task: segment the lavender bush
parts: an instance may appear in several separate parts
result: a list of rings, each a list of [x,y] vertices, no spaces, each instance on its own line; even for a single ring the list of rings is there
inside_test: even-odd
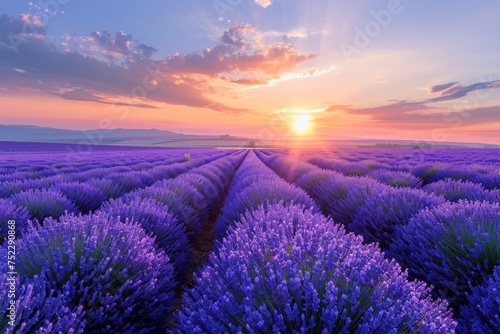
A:
[[[401,171],[394,171],[381,169],[377,169],[370,172],[367,176],[392,187],[402,187],[417,188],[421,188],[423,181],[410,173]]]
[[[120,184],[123,190],[121,190],[125,193],[129,192],[135,189],[143,187],[144,185],[142,181],[138,176],[136,172],[132,172],[118,173],[115,172],[110,174],[105,177],[105,179],[111,180],[113,183]]]
[[[454,204],[449,203],[433,208],[425,210],[411,220],[408,225],[399,227],[395,234],[394,242],[389,253],[404,266],[409,268],[413,276],[426,280],[435,286],[439,295],[445,296],[451,301],[457,304],[463,303],[465,294],[469,290],[469,286],[476,286],[482,283],[483,279],[492,273],[494,267],[500,263],[500,204],[461,201]]]
[[[413,168],[412,173],[417,177],[423,180],[423,185],[424,185],[444,179],[439,177],[438,174],[450,167],[446,164],[440,163],[426,163],[424,164],[419,164]]]
[[[87,183],[91,186],[96,188],[101,191],[106,199],[118,198],[118,197],[122,196],[125,192],[125,191],[121,184],[108,179],[96,179],[94,178],[87,181]]]
[[[335,172],[316,169],[306,173],[296,181],[296,185],[306,191],[318,204],[326,214],[326,207],[328,202],[332,200],[331,196],[336,196],[333,198],[341,198],[347,195],[347,188],[346,177],[341,174]],[[281,174],[281,170],[276,170],[277,173]],[[334,193],[329,196],[326,196],[330,192]]]
[[[500,333],[500,266],[496,266],[493,272],[493,276],[482,285],[473,288],[471,294],[467,297],[468,304],[464,305],[460,310],[458,333],[475,333],[479,334],[486,333]]]
[[[379,191],[373,192],[372,196],[367,198],[364,204],[359,210],[351,222],[347,227],[348,230],[362,235],[367,242],[378,242],[383,249],[387,248],[391,242],[395,229],[399,226],[404,226],[409,222],[410,218],[426,208],[442,204],[446,201],[443,198],[428,194],[424,191],[416,189],[404,188],[386,188]]]
[[[10,200],[16,205],[27,209],[32,218],[39,220],[41,222],[46,218],[51,217],[57,219],[66,212],[76,212],[76,207],[63,195],[57,191],[45,189],[40,190],[38,189],[33,189],[21,192],[11,197]]]
[[[337,173],[318,170],[313,170],[297,180],[297,185],[307,191],[316,201],[321,207],[324,213],[329,215],[336,223],[340,223],[348,226],[354,218],[360,207],[363,206],[367,198],[371,197],[375,193],[389,187],[369,178],[347,177]]]
[[[319,157],[315,157],[307,161],[313,164],[322,168],[333,170],[343,174],[347,176],[365,176],[370,172],[371,168],[362,162],[349,162],[339,160],[327,159]]]
[[[43,227],[39,229],[31,228],[22,240],[18,241],[17,268],[22,285],[29,284],[29,280],[40,278],[44,284],[37,284],[34,293],[58,298],[62,295],[65,300],[65,307],[74,310],[83,307],[86,323],[85,332],[100,333],[118,332],[123,333],[147,333],[165,330],[167,323],[167,316],[175,301],[172,290],[175,285],[173,278],[173,268],[168,257],[163,251],[157,249],[152,238],[148,237],[138,225],[123,224],[116,220],[111,220],[104,215],[80,216],[67,215],[60,218],[59,222],[52,219],[46,219]],[[46,316],[56,317],[55,313]]]
[[[9,228],[8,225],[8,221],[12,220],[15,221],[15,227],[16,237],[19,238],[26,229],[30,218],[30,214],[26,208],[17,206],[9,200],[5,199],[0,199],[0,244],[4,242],[8,235]]]
[[[137,192],[130,193],[125,196],[125,200],[132,200],[137,197],[145,199],[148,198],[154,199],[158,203],[166,207],[168,211],[174,215],[184,226],[187,234],[191,240],[200,233],[202,226],[202,222],[198,211],[194,204],[199,202],[203,203],[203,200],[196,200],[201,195],[197,193],[195,188],[186,184],[182,187],[178,187],[170,188],[168,183],[163,186],[156,185]]]
[[[188,184],[196,189],[199,194],[207,201],[206,205],[209,207],[215,206],[220,201],[221,193],[220,188],[216,185],[222,181],[217,180],[213,181],[199,172],[201,170],[197,170],[191,172],[185,173],[176,178],[176,181],[180,182],[184,184]]]
[[[80,212],[86,214],[99,208],[106,199],[102,191],[95,187],[87,183],[77,182],[69,182],[65,183],[61,183],[57,184],[52,189],[61,193],[73,203],[74,203]]]
[[[483,188],[481,184],[478,184],[467,181],[448,179],[429,184],[423,189],[438,196],[442,196],[451,202],[458,202],[459,200],[480,201],[496,201],[496,196]]]
[[[11,312],[9,308],[11,308],[9,294],[5,293],[0,294],[0,333],[84,333],[86,322],[83,306],[79,306],[72,309],[66,306],[68,301],[65,295],[61,294],[55,295],[55,291],[47,291],[45,281],[38,276],[33,277],[35,278],[25,280],[22,285],[17,279],[16,286],[15,311],[12,312],[15,314],[14,326],[12,326]],[[8,271],[7,262],[3,261],[5,265],[0,266],[0,280],[7,289],[10,285]],[[6,258],[8,252],[4,249],[0,249],[0,256]]]
[[[453,333],[456,325],[445,301],[431,301],[428,288],[422,282],[410,282],[397,264],[386,260],[375,245],[362,245],[362,239],[346,232],[323,216],[299,206],[284,207],[282,203],[248,212],[220,246],[219,252],[212,255],[207,265],[197,275],[197,285],[185,295],[184,306],[180,312],[177,331],[183,333],[279,333],[333,332],[370,333],[400,332],[421,333]]]
[[[492,190],[496,189],[500,189],[500,169],[498,169],[496,173],[493,174],[481,175],[478,180],[486,189]]]
[[[233,225],[239,219],[241,215],[247,211],[251,211],[259,206],[263,204],[270,203],[274,204],[280,202],[287,204],[301,204],[308,208],[313,208],[316,212],[318,210],[313,200],[303,191],[296,188],[291,185],[284,182],[272,181],[257,183],[250,186],[241,191],[237,197],[224,207],[221,216],[217,221],[215,231],[218,240],[221,240],[227,233],[229,226]]]
[[[130,199],[121,199],[111,200],[103,205],[99,211],[111,218],[116,218],[122,222],[133,223],[139,223],[146,233],[154,238],[156,244],[165,251],[166,255],[170,258],[175,270],[176,278],[181,281],[190,267],[192,254],[192,247],[186,235],[184,225],[168,211],[168,208],[152,199],[148,198],[142,199],[138,197]]]
[[[227,233],[229,227],[239,220],[240,216],[247,211],[251,211],[262,204],[283,202],[286,204],[294,203],[303,205],[308,208],[318,211],[317,207],[313,200],[302,190],[288,183],[281,179],[261,162],[254,153],[250,153],[242,164],[235,176],[235,180],[231,186],[227,200],[217,221],[215,227],[215,232],[217,240],[222,240]]]
[[[299,157],[292,158],[279,155],[272,155],[268,156],[261,153],[257,150],[257,154],[262,161],[273,170],[278,170],[283,172],[279,175],[283,178],[288,182],[293,183],[302,176],[306,173],[316,168],[314,165],[307,163],[302,162]]]

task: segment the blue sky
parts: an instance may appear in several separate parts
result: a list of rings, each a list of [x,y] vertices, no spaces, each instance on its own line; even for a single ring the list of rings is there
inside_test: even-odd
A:
[[[292,123],[298,112],[310,116],[317,135],[366,136],[381,138],[436,139],[435,131],[443,129],[447,140],[496,142],[500,128],[500,44],[496,35],[500,30],[500,1],[435,1],[397,0],[353,1],[244,0],[186,1],[49,0],[43,1],[4,1],[0,7],[0,73],[4,73],[0,84],[0,117],[8,124],[32,123],[73,128],[95,128],[113,105],[132,108],[125,119],[114,117],[113,123],[119,127],[158,127],[185,132],[226,133],[231,132],[257,136],[278,115]],[[159,81],[144,94],[131,93],[147,74],[146,68],[155,68]],[[14,34],[24,40],[20,53],[15,54],[7,37]],[[18,28],[23,24],[32,26],[39,34],[23,34]],[[436,91],[435,86],[451,83],[450,90]],[[71,115],[63,112],[69,106],[75,110]]]

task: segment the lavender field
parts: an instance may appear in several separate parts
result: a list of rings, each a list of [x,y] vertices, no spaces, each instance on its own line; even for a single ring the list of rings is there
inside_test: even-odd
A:
[[[0,294],[0,332],[5,333],[453,333],[500,333],[500,155],[497,149],[422,149],[334,148],[327,150],[261,150],[171,149],[97,146],[84,154],[74,154],[72,145],[15,143],[0,143],[0,274],[5,293]]]

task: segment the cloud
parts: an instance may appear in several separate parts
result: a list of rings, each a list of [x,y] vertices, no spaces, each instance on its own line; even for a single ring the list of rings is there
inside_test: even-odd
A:
[[[351,115],[365,115],[370,116],[373,122],[382,122],[386,126],[398,127],[402,129],[418,130],[421,129],[438,128],[455,127],[465,125],[473,125],[483,123],[500,122],[500,106],[494,106],[480,107],[460,112],[460,113],[447,110],[436,110],[430,107],[426,109],[424,105],[417,106],[414,110],[411,104],[409,106],[404,101],[394,104],[380,106],[372,108],[355,107],[338,105],[330,107],[326,110],[330,112],[337,111],[342,111]]]
[[[21,21],[25,24],[27,24],[37,26],[41,26],[43,22],[42,23],[42,18],[39,16],[33,15],[29,13],[22,13],[20,16]]]
[[[225,96],[234,96],[232,91],[242,85],[248,86],[268,84],[270,80],[283,77],[301,63],[315,57],[299,53],[294,45],[282,40],[267,41],[255,27],[238,23],[234,24],[221,35],[217,44],[200,52],[170,55],[157,59],[150,58],[156,48],[138,42],[132,35],[120,31],[114,34],[103,31],[96,31],[87,36],[65,34],[63,43],[57,46],[35,36],[22,33],[28,18],[14,18],[3,15],[0,20],[0,88],[18,91],[24,89],[56,96],[65,99],[107,104],[128,105],[132,107],[150,108],[159,103],[204,108],[227,113],[240,113],[248,110],[225,105],[215,99]],[[23,39],[17,50],[10,48],[7,42],[12,34]],[[36,34],[48,33],[41,27]],[[140,100],[145,102],[137,103],[127,102]]]
[[[124,55],[128,55],[132,53],[130,47],[132,43],[133,39],[132,35],[128,35],[121,31],[116,33],[114,36],[105,31],[101,32],[97,31],[91,33],[91,37],[97,42],[97,44],[104,48],[107,52],[112,53],[116,53]]]
[[[35,25],[32,21],[36,22],[33,17],[28,14],[21,14],[20,18],[15,18],[5,14],[0,17],[0,45],[3,44],[8,47],[17,46],[21,39],[32,36],[33,37],[37,36],[39,40],[40,37],[45,35],[47,31],[45,27],[40,27]]]
[[[241,79],[233,80],[231,82],[242,85],[256,86],[259,85],[266,85],[268,82],[266,80],[254,78],[245,78]]]
[[[471,92],[489,89],[495,89],[500,88],[500,80],[493,80],[495,81],[483,82],[475,83],[467,86],[463,86],[458,84],[451,86],[442,91],[439,97],[434,98],[426,100],[429,102],[435,102],[455,100],[464,97]]]
[[[395,101],[391,103],[374,107],[357,107],[350,105],[332,105],[325,110],[331,112],[342,111],[348,114],[370,116],[371,120],[375,122],[383,122],[387,125],[397,125],[408,128],[409,126],[413,128],[427,128],[431,126],[445,127],[458,126],[466,123],[469,125],[488,122],[500,122],[500,106],[485,106],[468,109],[464,107],[457,110],[452,110],[430,105],[432,103],[455,100],[466,96],[468,93],[480,90],[500,88],[500,80],[476,83],[467,86],[463,86],[457,83],[452,83],[434,86],[429,89],[430,92],[441,92],[439,97],[424,99],[420,101]]]
[[[66,100],[79,101],[93,102],[103,104],[115,105],[122,106],[126,106],[142,108],[150,108],[157,109],[157,107],[151,105],[138,103],[131,103],[117,102],[109,101],[104,98],[99,96],[94,92],[87,89],[79,88],[80,89],[75,89],[59,93],[53,92],[52,95],[58,96]]]
[[[255,0],[255,3],[260,6],[264,8],[265,8],[269,7],[272,3],[272,1],[270,0]]]
[[[292,70],[301,63],[314,58],[316,55],[304,55],[299,53],[294,45],[283,41],[279,41],[272,43],[264,43],[263,37],[257,29],[247,24],[236,23],[222,34],[219,44],[212,48],[207,48],[201,53],[195,53],[183,55],[174,55],[167,58],[166,64],[176,73],[195,73],[214,77],[224,73],[238,77],[233,80],[248,79],[246,75],[257,72],[262,73],[267,81],[278,77]]]
[[[142,55],[147,58],[149,58],[153,55],[152,54],[158,51],[156,48],[149,46],[146,45],[141,43],[135,48],[140,51],[141,51]]]
[[[430,87],[429,90],[430,93],[440,92],[441,91],[449,88],[459,83],[457,82],[449,82],[451,83],[437,85],[433,86]]]
[[[336,105],[328,107],[326,111],[330,112],[339,111],[343,111],[349,114],[356,115],[369,115],[375,121],[392,121],[406,119],[413,119],[417,113],[417,119],[419,117],[418,113],[434,109],[428,106],[423,102],[401,101],[397,101],[397,102],[381,106],[364,108],[362,107],[355,107],[351,105]]]

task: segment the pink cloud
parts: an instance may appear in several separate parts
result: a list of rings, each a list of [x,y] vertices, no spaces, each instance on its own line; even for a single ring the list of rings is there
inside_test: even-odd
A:
[[[269,7],[272,3],[272,1],[270,0],[255,0],[255,3],[260,6],[264,8],[265,8]]]
[[[238,82],[251,81],[255,73],[263,74],[265,78],[258,83],[277,78],[281,75],[294,69],[299,64],[316,57],[313,55],[305,55],[298,52],[295,45],[281,41],[268,44],[263,41],[263,37],[257,29],[249,25],[237,23],[224,32],[217,46],[205,49],[201,54],[197,53],[182,55],[172,55],[166,59],[166,66],[176,73],[193,73],[202,74],[213,77],[223,74],[234,76],[233,81]]]
[[[32,25],[37,26],[41,26],[43,22],[41,17],[39,16],[33,15],[29,13],[21,13],[20,16],[21,22]]]
[[[241,85],[251,86],[268,84],[270,80],[279,79],[295,69],[299,64],[315,57],[300,53],[294,45],[282,39],[269,40],[256,28],[247,24],[235,23],[224,32],[216,45],[197,53],[168,55],[159,61],[149,58],[156,49],[138,42],[132,35],[121,32],[111,34],[105,31],[93,33],[89,36],[63,34],[64,43],[57,47],[33,36],[26,36],[25,43],[19,46],[19,54],[1,44],[10,33],[22,34],[23,20],[31,20],[30,16],[17,19],[2,15],[0,22],[0,57],[3,61],[0,65],[0,87],[13,90],[30,89],[67,99],[107,104],[116,99],[136,101],[142,99],[140,103],[134,103],[131,107],[153,107],[157,102],[170,104],[212,109],[220,112],[239,113],[247,110],[223,104],[216,99],[234,95],[234,89]],[[30,69],[21,75],[11,68]],[[46,30],[40,29],[40,35],[45,36]]]

